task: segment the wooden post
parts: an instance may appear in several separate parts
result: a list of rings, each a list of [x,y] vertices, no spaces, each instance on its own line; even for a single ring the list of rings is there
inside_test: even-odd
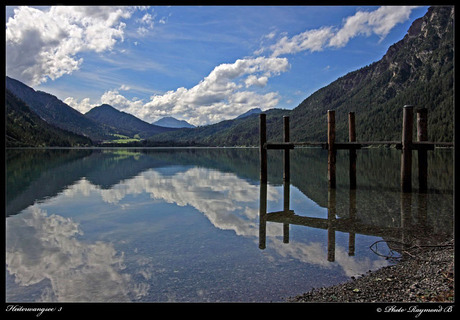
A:
[[[329,109],[327,113],[328,119],[327,137],[328,147],[328,176],[329,188],[336,188],[336,152],[334,144],[335,144],[335,111]]]
[[[412,176],[412,147],[413,125],[413,105],[405,105],[403,109],[403,116],[402,139],[402,145],[401,168],[401,187],[403,192],[411,192],[412,188],[411,184]]]
[[[259,116],[260,118],[260,183],[262,184],[266,184],[267,182],[267,150],[265,146],[266,142],[267,142],[266,123],[266,114],[261,113]]]
[[[427,150],[421,147],[418,151],[418,162],[419,184],[419,192],[427,192]],[[422,108],[417,110],[417,141],[428,141],[427,122],[427,108]]]
[[[350,189],[356,189],[356,159],[357,157],[355,148],[350,148],[349,152],[349,156],[350,160],[349,167]],[[355,113],[353,112],[349,112],[348,116],[349,124],[349,142],[356,142],[355,121]]]
[[[286,148],[284,150],[284,171],[283,178],[286,182],[290,180],[290,149]],[[289,142],[290,140],[289,120],[289,116],[284,116],[283,119],[284,130],[283,131],[283,138],[284,142]]]

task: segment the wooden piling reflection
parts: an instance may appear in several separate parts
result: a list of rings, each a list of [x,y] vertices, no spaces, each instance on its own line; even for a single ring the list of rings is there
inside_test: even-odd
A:
[[[401,243],[405,244],[409,243],[408,236],[408,231],[411,225],[412,215],[412,193],[405,192],[401,192],[401,205],[400,209],[401,219]],[[403,246],[402,250],[404,250],[406,246],[404,245]]]
[[[357,212],[356,205],[356,190],[354,189],[350,189],[349,194],[349,218],[352,223],[354,223],[356,218],[356,210]],[[354,232],[350,232],[349,235],[348,255],[350,256],[354,256],[355,254],[355,241],[356,235]]]
[[[370,224],[360,221],[357,215],[357,201],[356,196],[357,190],[349,189],[349,206],[348,218],[344,217],[338,218],[337,205],[337,190],[329,187],[328,191],[327,218],[308,217],[307,215],[297,215],[294,211],[289,208],[289,199],[290,195],[289,188],[289,184],[283,183],[284,188],[283,211],[267,212],[267,184],[260,184],[259,249],[266,249],[267,223],[283,223],[283,243],[289,243],[289,225],[306,226],[311,228],[324,229],[327,233],[327,252],[326,257],[329,262],[335,261],[336,239],[336,232],[348,233],[348,256],[355,256],[355,242],[357,234],[393,239],[398,239],[397,243],[403,244],[398,250],[405,250],[406,246],[411,246],[416,241],[420,241],[423,243],[429,238],[430,230],[426,223],[427,207],[427,193],[419,193],[417,200],[418,211],[414,212],[413,193],[400,192],[400,221],[394,226],[383,226]],[[412,215],[416,212],[416,216]]]
[[[259,248],[263,250],[264,249],[266,248],[266,233],[267,211],[267,184],[265,183],[261,183],[260,185],[259,212]]]
[[[419,187],[419,192],[427,192],[427,148],[419,148],[418,151],[418,165]],[[417,110],[417,141],[419,142],[428,141],[427,122],[427,108],[422,108]]]
[[[289,212],[290,198],[290,181],[288,180],[284,180],[283,183],[283,211],[285,212]],[[289,243],[289,223],[283,223],[283,243]]]
[[[403,109],[403,117],[402,140],[401,171],[401,188],[403,192],[411,192],[412,188],[411,182],[412,180],[412,148],[413,126],[413,105],[405,105]]]
[[[328,226],[327,230],[328,234],[327,249],[328,253],[327,254],[327,259],[330,263],[335,261],[335,231],[336,209],[336,190],[332,188],[329,188],[328,193],[328,213],[327,218]]]

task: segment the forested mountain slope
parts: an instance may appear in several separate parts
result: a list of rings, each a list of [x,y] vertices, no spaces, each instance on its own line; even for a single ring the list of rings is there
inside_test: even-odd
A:
[[[402,107],[408,104],[428,108],[428,140],[453,142],[454,101],[453,82],[453,58],[454,40],[453,27],[454,7],[430,7],[425,16],[414,21],[404,38],[390,47],[381,60],[341,77],[308,97],[293,110],[268,110],[267,115],[268,140],[282,141],[282,115],[290,115],[291,141],[326,141],[327,129],[327,110],[336,110],[336,132],[338,141],[346,141],[348,137],[348,112],[355,111],[357,137],[358,141],[397,140],[401,139],[402,116]],[[191,142],[214,146],[258,145],[258,117],[251,116],[244,119],[228,120],[214,125],[152,136],[152,141],[173,141],[185,143]]]
[[[326,140],[326,110],[336,110],[337,140],[347,140],[347,113],[354,110],[356,117],[357,139],[362,141],[381,140],[397,140],[401,138],[402,115],[402,107],[407,104],[428,108],[428,139],[432,141],[452,141],[453,137],[454,98],[453,89],[453,25],[454,7],[431,7],[425,16],[414,21],[407,34],[402,40],[391,46],[381,60],[344,76],[314,93],[293,110],[291,118],[291,140]]]

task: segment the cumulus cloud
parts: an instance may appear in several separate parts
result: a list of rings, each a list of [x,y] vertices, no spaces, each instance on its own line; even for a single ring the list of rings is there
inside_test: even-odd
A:
[[[385,38],[388,34],[396,25],[409,19],[410,14],[416,6],[383,6],[371,12],[359,11],[354,15],[344,19],[344,25],[339,29],[330,26],[306,31],[291,37],[284,36],[274,44],[268,48],[272,53],[273,58],[281,55],[297,53],[303,51],[308,51],[313,52],[323,50],[328,47],[334,47],[338,48],[343,47],[353,38],[359,35],[369,36],[373,34],[379,35],[381,39]],[[269,38],[273,38],[271,33]]]
[[[252,91],[244,91],[244,89],[255,85],[261,87],[267,84],[268,78],[279,74],[288,70],[289,64],[286,58],[276,58],[256,57],[258,58],[240,59],[230,64],[222,64],[214,68],[212,72],[195,86],[189,89],[181,87],[176,90],[169,91],[164,94],[152,96],[150,101],[140,109],[130,108],[133,112],[141,117],[153,120],[152,117],[168,115],[179,116],[186,119],[194,125],[200,125],[212,123],[235,117],[254,107],[266,109],[276,106],[279,100],[278,94],[273,92],[263,94]]]
[[[328,40],[332,35],[332,27],[326,27],[314,30],[309,30],[289,38],[285,36],[276,43],[269,48],[273,51],[273,56],[278,56],[284,54],[291,54],[299,52],[308,50],[312,52],[321,51]]]
[[[245,81],[246,87],[248,87],[253,86],[253,85],[262,87],[266,86],[266,85],[268,81],[268,77],[264,76],[263,76],[259,78],[258,77],[254,75],[250,75]]]
[[[37,85],[51,79],[53,80],[79,69],[84,59],[76,57],[78,53],[86,51],[102,52],[113,48],[117,41],[123,41],[125,24],[120,20],[129,18],[133,12],[130,7],[105,6],[101,7],[93,6],[58,6],[43,10],[22,6],[14,10],[14,16],[9,18],[6,24],[6,58],[7,74],[30,85]]]
[[[105,103],[113,106],[118,109],[132,114],[148,122],[152,122],[163,116],[173,116],[179,119],[185,119],[195,125],[203,125],[217,122],[235,117],[252,108],[259,107],[263,109],[275,108],[279,101],[279,95],[275,92],[262,93],[254,91],[247,91],[251,87],[260,88],[266,86],[269,78],[281,74],[289,69],[289,64],[287,58],[265,57],[257,57],[255,58],[239,59],[233,63],[227,63],[221,64],[213,69],[210,74],[193,87],[189,89],[183,87],[160,94],[151,96],[149,101],[145,102],[137,99],[128,99],[117,90],[109,90],[102,95],[100,103]],[[80,103],[73,98],[69,97],[64,101],[81,112],[88,108],[88,101],[84,98]]]
[[[85,98],[78,102],[78,100],[72,97],[69,97],[65,99],[64,102],[65,103],[75,109],[84,114],[97,105],[98,104],[91,104],[89,98]]]
[[[386,37],[392,28],[408,19],[412,10],[417,7],[413,6],[385,6],[371,12],[358,12],[353,16],[347,18],[344,25],[329,41],[329,45],[335,47],[342,47],[346,45],[350,39],[361,34],[368,36],[375,34],[381,37],[382,39]]]

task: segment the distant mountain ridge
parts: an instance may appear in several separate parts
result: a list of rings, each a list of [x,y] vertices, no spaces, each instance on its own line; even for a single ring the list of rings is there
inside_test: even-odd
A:
[[[150,124],[132,115],[118,110],[106,104],[93,108],[85,114],[82,114],[54,96],[48,93],[36,90],[17,80],[6,76],[6,90],[10,93],[7,97],[10,107],[15,106],[9,114],[15,118],[8,119],[9,123],[7,135],[9,135],[9,146],[24,144],[24,138],[29,144],[37,143],[41,146],[57,146],[59,140],[64,146],[77,145],[88,145],[102,143],[118,139],[117,134],[124,135],[133,138],[145,139],[159,133],[175,130]],[[40,128],[43,135],[49,138],[48,142],[38,139],[30,139],[30,134],[35,131],[34,127]],[[75,138],[62,139],[67,133],[89,138],[78,142]],[[19,119],[29,122],[34,122],[33,127],[19,121]],[[22,104],[26,107],[16,107]],[[58,132],[54,129],[63,129]],[[50,128],[47,132],[45,126]],[[19,99],[18,103],[13,99]],[[14,127],[13,123],[19,127]],[[53,131],[53,134],[48,131]]]
[[[262,111],[260,108],[254,108],[252,109],[251,109],[243,114],[239,115],[236,119],[241,119],[249,116],[256,115],[257,115],[263,112]]]
[[[85,115],[86,116],[94,121],[110,127],[122,134],[127,135],[132,137],[137,135],[141,138],[147,138],[151,136],[162,132],[171,131],[171,129],[150,124],[128,113],[119,110],[107,104],[103,104],[103,105],[95,107],[88,111]]]
[[[92,146],[92,141],[88,138],[66,130],[57,127],[48,123],[30,109],[26,103],[16,97],[10,90],[6,89],[6,97],[5,101],[6,107],[6,147],[33,147],[56,146],[65,147],[88,146]]]
[[[66,104],[54,96],[45,92],[35,90],[21,82],[6,76],[6,89],[8,90],[18,98],[26,103],[30,109],[48,123],[62,129],[76,133],[85,136],[90,137],[93,141],[98,141],[106,139],[110,137],[110,129],[89,119],[79,112]]]
[[[195,126],[191,124],[184,120],[179,120],[173,117],[164,117],[152,123],[154,125],[170,128],[195,128]]]

